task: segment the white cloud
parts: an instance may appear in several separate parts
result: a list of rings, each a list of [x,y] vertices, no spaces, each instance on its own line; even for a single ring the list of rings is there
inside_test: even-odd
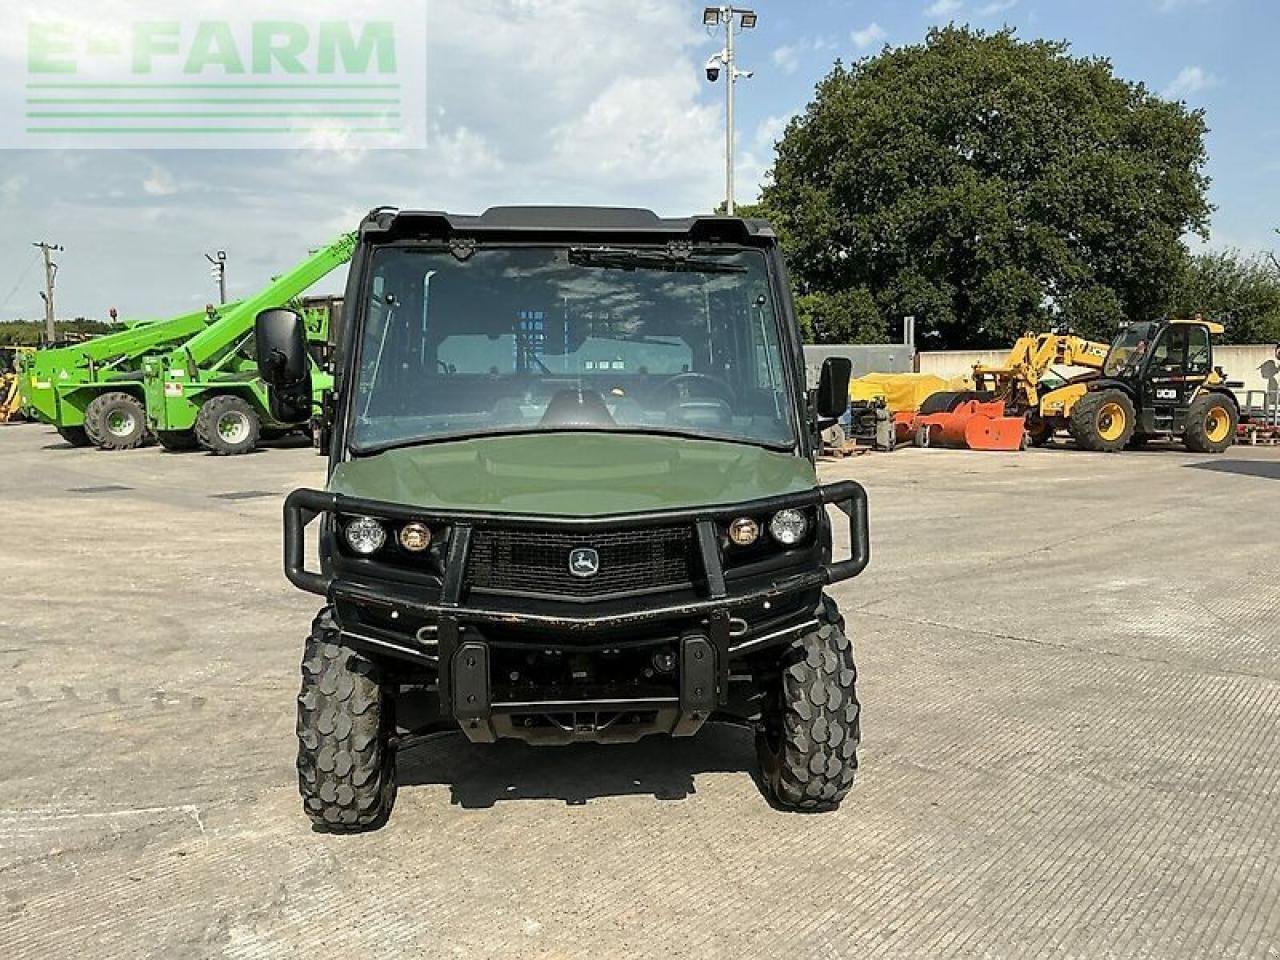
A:
[[[450,130],[443,129],[437,125],[433,125],[429,133],[430,148],[435,152],[442,165],[449,168],[470,171],[478,176],[502,171],[505,165],[487,139],[464,126],[460,126]]]
[[[551,161],[560,175],[570,180],[603,183],[674,183],[713,177],[718,169],[722,138],[719,105],[703,106],[696,100],[697,76],[675,66],[663,74],[647,76],[624,76],[611,82],[595,97],[582,116],[566,121],[552,131],[553,145]]]
[[[1217,77],[1200,66],[1190,65],[1183,68],[1172,82],[1161,93],[1167,99],[1183,99],[1213,88],[1219,85],[1220,81]]]
[[[794,43],[781,46],[772,52],[771,59],[781,72],[788,75],[796,73],[800,66],[807,62],[825,68],[829,57],[839,49],[839,42],[829,37],[817,37],[810,39],[801,39]]]
[[[941,17],[948,16],[957,12],[963,7],[961,0],[936,0],[932,4],[927,7],[924,12],[927,17]]]
[[[800,44],[783,45],[772,52],[772,62],[785,74],[794,74],[798,69],[802,52]]]
[[[6,177],[0,184],[0,207],[7,207],[14,203],[21,197],[28,182],[27,176],[18,174]]]
[[[754,148],[761,150],[771,150],[776,142],[781,138],[787,126],[797,114],[793,112],[785,114],[769,116],[758,125],[754,140]]]
[[[983,17],[990,17],[1007,11],[1018,5],[1019,0],[993,0],[978,10],[978,16]]]
[[[873,22],[863,29],[853,32],[851,36],[854,45],[861,51],[878,45],[886,39],[888,33],[877,23]]]
[[[142,188],[145,194],[152,197],[163,197],[175,195],[180,190],[172,174],[166,169],[157,165],[153,165],[148,176],[142,182]]]

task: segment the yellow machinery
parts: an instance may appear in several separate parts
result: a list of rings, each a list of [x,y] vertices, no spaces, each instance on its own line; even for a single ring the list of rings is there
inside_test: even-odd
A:
[[[932,436],[948,445],[1011,451],[1026,443],[1045,444],[1060,428],[1068,431],[1081,449],[1108,452],[1160,438],[1180,439],[1193,452],[1220,452],[1233,442],[1239,420],[1239,407],[1221,370],[1213,366],[1212,338],[1223,334],[1223,325],[1198,317],[1126,324],[1110,346],[1066,334],[1029,334],[1019,339],[1003,364],[974,366],[972,392],[938,393],[926,400],[910,423],[918,445],[929,445]],[[1085,368],[1083,373],[1061,373],[1057,367]]]
[[[23,355],[33,353],[35,348],[23,347],[17,347],[4,351],[10,357],[0,356],[0,423],[6,423],[19,419],[22,409],[22,400],[20,387]]]
[[[1066,427],[1071,405],[1086,391],[1085,383],[1098,377],[1108,355],[1109,346],[1066,333],[1027,333],[1016,342],[1003,363],[974,365],[971,382],[962,389],[935,392],[920,403],[914,413],[894,416],[899,438],[912,437],[917,446],[941,445],[973,449],[1016,451],[1030,443],[1044,444],[1058,429]],[[1063,367],[1086,368],[1084,373],[1074,375],[1058,370]]]
[[[1108,453],[1155,439],[1178,439],[1193,453],[1220,453],[1234,443],[1240,418],[1239,403],[1232,390],[1242,384],[1227,381],[1224,371],[1214,365],[1213,338],[1224,334],[1223,325],[1197,317],[1127,324],[1112,344],[1100,376],[1053,391],[1060,395],[1071,436],[1082,449]],[[1050,397],[1041,401],[1042,411]]]
[[[1047,333],[1029,333],[1018,339],[1003,363],[999,365],[976,365],[973,372],[974,389],[986,400],[1003,401],[1006,415],[1025,418],[1029,441],[1038,445],[1047,442],[1057,430],[1067,427],[1072,406],[1086,391],[1088,382],[1098,377],[1108,357],[1110,345],[1085,339],[1071,334]],[[1057,369],[1062,367],[1085,368],[1086,372],[1073,375],[1064,375]]]

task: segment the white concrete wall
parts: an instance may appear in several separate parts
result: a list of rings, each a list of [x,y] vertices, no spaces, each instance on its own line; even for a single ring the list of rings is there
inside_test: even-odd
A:
[[[1223,368],[1229,380],[1245,382],[1242,391],[1269,391],[1273,394],[1280,390],[1280,371],[1276,356],[1276,345],[1272,344],[1216,346],[1214,352],[1215,364]],[[975,364],[997,364],[1007,356],[1007,351],[946,351],[942,352],[922,352],[917,355],[917,368],[919,372],[947,377],[966,376]]]

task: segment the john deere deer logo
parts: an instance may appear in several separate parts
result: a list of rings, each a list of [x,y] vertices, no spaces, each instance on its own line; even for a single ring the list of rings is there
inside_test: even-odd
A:
[[[576,548],[569,553],[569,572],[574,576],[580,578],[588,578],[594,576],[598,573],[600,565],[599,554],[594,548]]]

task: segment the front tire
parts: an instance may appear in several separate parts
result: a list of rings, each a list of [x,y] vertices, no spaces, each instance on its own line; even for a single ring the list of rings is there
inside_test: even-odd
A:
[[[261,430],[260,420],[256,411],[247,401],[235,395],[218,395],[210,398],[202,404],[195,425],[195,432],[201,446],[217,456],[232,456],[248,453],[256,448]]]
[[[335,641],[337,632],[327,610],[317,616],[307,642],[301,667],[302,683],[297,703],[298,770],[300,791],[305,813],[318,827],[335,832],[358,832],[380,828],[388,819],[396,798],[395,752],[390,740],[394,729],[392,704],[377,664]]]
[[[95,444],[101,449],[110,451],[135,449],[141,447],[147,439],[146,414],[142,403],[128,393],[114,391],[99,395],[86,407],[85,418],[86,431]]]
[[[1189,451],[1199,453],[1221,453],[1234,443],[1238,425],[1239,414],[1235,404],[1220,394],[1209,393],[1195,399],[1189,407],[1183,441]]]
[[[1116,452],[1124,449],[1136,429],[1136,412],[1132,401],[1126,393],[1116,388],[1086,394],[1075,403],[1070,414],[1069,429],[1071,435],[1081,449],[1097,452]]]
[[[93,442],[84,427],[80,426],[78,427],[55,427],[57,434],[67,443],[74,447],[82,448],[92,446]]]
[[[820,627],[794,641],[782,656],[780,675],[775,679],[756,742],[762,782],[767,796],[778,807],[789,810],[815,812],[835,810],[853,786],[857,765],[857,747],[860,741],[860,705],[856,696],[856,672],[851,641],[844,634],[843,621],[833,601],[824,597],[819,615]]]

